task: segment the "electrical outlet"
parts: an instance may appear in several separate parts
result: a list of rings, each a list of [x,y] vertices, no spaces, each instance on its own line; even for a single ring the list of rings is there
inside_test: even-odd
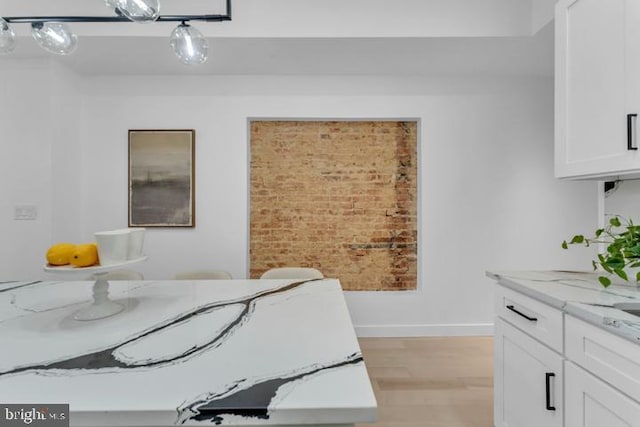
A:
[[[36,220],[38,212],[37,206],[33,205],[15,205],[14,208],[14,220]]]

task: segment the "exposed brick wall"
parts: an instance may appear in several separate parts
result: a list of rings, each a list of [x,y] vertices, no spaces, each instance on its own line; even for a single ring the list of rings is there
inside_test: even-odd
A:
[[[254,121],[251,125],[251,187],[250,250],[251,276],[258,277],[269,268],[287,266],[317,267],[327,277],[339,278],[345,290],[401,290],[416,289],[417,241],[417,126],[415,122],[363,121],[318,122],[314,121]]]

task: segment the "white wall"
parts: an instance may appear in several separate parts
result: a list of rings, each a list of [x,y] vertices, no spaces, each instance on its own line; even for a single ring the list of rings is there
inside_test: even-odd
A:
[[[493,311],[491,281],[484,276],[485,269],[589,269],[591,254],[585,251],[561,251],[560,242],[570,235],[597,225],[596,183],[560,182],[552,177],[552,84],[550,79],[444,79],[376,77],[266,77],[210,77],[94,77],[84,80],[85,97],[80,118],[83,164],[81,175],[85,186],[76,201],[81,214],[76,226],[87,241],[94,231],[127,226],[127,130],[131,128],[196,128],[197,227],[193,229],[148,229],[146,248],[150,260],[139,268],[150,279],[167,279],[180,270],[206,267],[227,269],[237,278],[246,277],[248,269],[248,178],[247,119],[254,117],[321,119],[334,118],[416,118],[420,120],[420,289],[412,293],[351,293],[346,296],[353,319],[360,335],[490,334]],[[53,229],[70,226],[59,217]]]
[[[532,33],[536,33],[554,19],[555,11],[555,5],[558,0],[531,0],[531,17]]]
[[[591,253],[580,250],[561,251],[559,244],[566,237],[597,225],[596,184],[589,182],[559,182],[552,177],[552,81],[548,79],[489,78],[349,77],[287,76],[137,77],[78,77],[55,68],[47,70],[41,63],[17,69],[3,67],[3,83],[1,180],[0,223],[4,244],[0,245],[0,278],[50,278],[41,271],[46,246],[58,240],[91,240],[94,231],[127,226],[127,130],[131,128],[196,128],[197,227],[193,229],[149,229],[145,248],[150,260],[140,268],[148,279],[168,279],[178,270],[207,267],[228,269],[236,278],[246,277],[248,266],[248,179],[247,120],[252,117],[295,118],[415,118],[420,120],[420,192],[419,291],[399,293],[348,293],[347,298],[353,320],[360,335],[490,334],[493,315],[491,281],[483,275],[486,269],[589,269]],[[37,222],[12,221],[14,203],[38,204],[41,212]]]
[[[49,103],[51,96],[51,77],[48,61],[20,61],[3,60],[0,64],[0,161],[0,251],[0,280],[21,279],[31,279],[42,275],[43,256],[51,237],[51,180],[52,173],[50,128],[51,130],[51,111]],[[13,219],[15,205],[29,205],[37,207],[37,219],[33,221],[18,221]]]
[[[48,132],[51,142],[52,149],[51,158],[51,183],[52,189],[51,196],[51,213],[54,226],[51,231],[51,242],[79,241],[81,237],[81,229],[78,225],[82,222],[82,211],[78,208],[79,202],[88,190],[88,184],[85,178],[85,168],[83,160],[83,141],[81,137],[84,123],[82,114],[84,98],[78,89],[79,76],[52,62],[51,67],[50,100],[51,124]]]
[[[324,0],[320,2],[313,0],[243,0],[234,2],[233,25],[218,25],[210,27],[210,35],[253,37],[425,37],[470,36],[483,37],[531,34],[531,0],[395,0],[391,2],[386,0]]]
[[[81,218],[80,202],[85,192],[82,159],[82,146],[79,137],[82,126],[80,114],[83,98],[77,90],[79,82],[75,74],[47,60],[13,60],[5,58],[0,67],[0,96],[3,101],[0,107],[0,150],[0,243],[0,280],[43,278],[42,266],[45,262],[45,252],[52,242],[77,241],[81,236]],[[36,206],[38,217],[34,220],[14,220],[14,208],[21,205]]]
[[[616,188],[609,193],[605,199],[605,216],[619,215],[632,220],[637,224],[640,224],[640,180],[618,181]]]

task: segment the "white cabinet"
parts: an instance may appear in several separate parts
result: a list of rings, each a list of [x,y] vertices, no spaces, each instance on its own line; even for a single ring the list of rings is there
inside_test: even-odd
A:
[[[640,114],[640,3],[636,0],[559,0],[556,6],[555,99],[555,172],[557,177],[564,178],[602,179],[623,176],[640,176],[640,155],[635,148],[636,120],[635,114]]]
[[[512,289],[499,285],[495,289],[494,381],[494,426],[500,427],[640,427],[640,345],[598,326],[570,315],[560,309]]]
[[[563,423],[563,360],[560,355],[498,317],[495,326],[494,351],[494,423],[496,427],[561,427]]]
[[[572,361],[634,399],[640,401],[640,345],[616,335],[610,333],[603,329],[569,315],[565,315],[565,357]]]
[[[546,345],[558,353],[562,353],[563,349],[563,313],[559,310],[525,295],[504,287],[497,287],[495,294],[495,300],[494,300],[496,315],[505,320],[528,335]]]
[[[607,384],[571,362],[567,361],[565,367],[565,393],[566,427],[640,427],[640,404],[626,396]]]

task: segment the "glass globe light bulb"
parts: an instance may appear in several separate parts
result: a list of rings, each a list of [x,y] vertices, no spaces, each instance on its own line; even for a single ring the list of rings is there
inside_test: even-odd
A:
[[[8,53],[12,52],[15,48],[16,44],[16,38],[14,30],[11,27],[4,19],[0,18],[0,53]]]
[[[77,48],[77,37],[67,24],[58,22],[47,22],[43,23],[32,23],[32,36],[42,48],[52,53],[63,55],[71,54]]]
[[[141,23],[152,22],[158,19],[160,11],[160,7],[159,0],[106,0],[108,6],[113,7],[121,12],[126,17],[132,21]]]
[[[208,45],[207,41],[199,30],[183,22],[173,30],[170,39],[170,45],[178,59],[183,63],[189,65],[196,65],[204,63],[207,59],[208,55]]]

